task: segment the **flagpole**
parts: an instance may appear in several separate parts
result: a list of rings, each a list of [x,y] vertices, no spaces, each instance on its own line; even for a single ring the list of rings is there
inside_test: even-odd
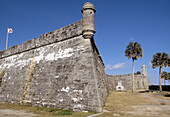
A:
[[[7,28],[7,33],[6,44],[6,50],[8,47],[8,30]]]

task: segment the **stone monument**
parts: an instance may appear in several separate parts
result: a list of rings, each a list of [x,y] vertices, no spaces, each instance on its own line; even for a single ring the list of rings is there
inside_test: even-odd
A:
[[[124,91],[125,90],[123,84],[122,86],[122,81],[118,81],[118,85],[116,86],[116,90],[119,91]]]

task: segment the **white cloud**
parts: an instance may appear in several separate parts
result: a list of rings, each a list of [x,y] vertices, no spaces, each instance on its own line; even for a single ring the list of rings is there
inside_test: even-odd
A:
[[[149,61],[148,66],[148,67],[152,67],[152,65],[151,61]]]
[[[107,65],[106,68],[107,70],[111,70],[116,69],[125,68],[125,65],[127,64],[123,63],[119,63],[112,66],[113,65]]]
[[[130,41],[134,40],[134,37],[130,37]]]

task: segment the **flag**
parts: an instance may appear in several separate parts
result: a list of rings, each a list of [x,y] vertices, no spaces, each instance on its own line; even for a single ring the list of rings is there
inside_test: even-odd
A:
[[[13,33],[13,32],[12,28],[8,28],[8,34]]]

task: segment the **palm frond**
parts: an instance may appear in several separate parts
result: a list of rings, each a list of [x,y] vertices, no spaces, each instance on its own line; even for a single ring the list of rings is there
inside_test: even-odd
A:
[[[161,78],[166,79],[164,80],[169,80],[170,78],[170,73],[166,72],[167,71],[163,71],[161,74]]]
[[[143,49],[141,48],[141,44],[137,43],[139,42],[132,43],[134,42],[129,42],[129,44],[130,45],[126,46],[125,55],[126,57],[131,58],[134,60],[138,60],[136,59],[143,57]]]
[[[163,52],[165,53],[162,53],[159,52],[155,54],[154,53],[153,58],[151,62],[152,64],[152,68],[161,67],[161,68],[165,66],[166,68],[168,66],[168,62],[169,56],[167,53]]]

